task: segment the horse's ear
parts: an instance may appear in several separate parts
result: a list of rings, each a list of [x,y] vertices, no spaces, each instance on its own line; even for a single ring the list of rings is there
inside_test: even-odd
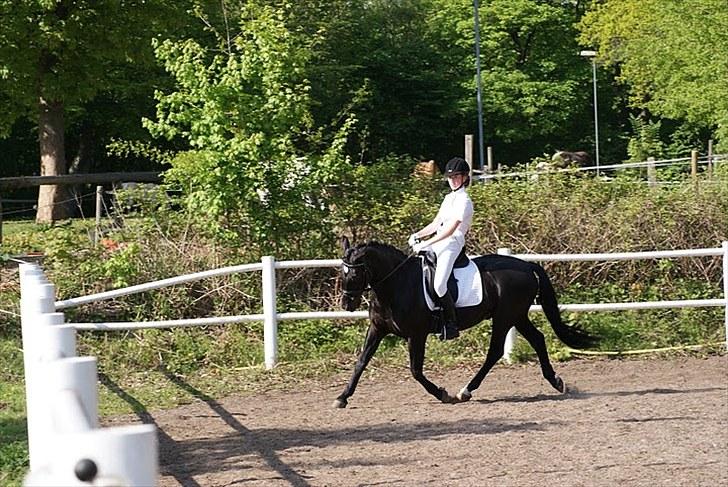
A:
[[[342,236],[341,241],[341,245],[344,252],[345,252],[350,248],[350,244],[349,240],[347,236]]]

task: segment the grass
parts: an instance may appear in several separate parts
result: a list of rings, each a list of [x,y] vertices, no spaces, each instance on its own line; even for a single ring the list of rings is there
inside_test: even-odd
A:
[[[6,236],[11,237],[22,233],[26,233],[38,230],[41,226],[35,223],[34,220],[11,220],[9,221],[3,221],[3,235]]]
[[[27,432],[25,418],[25,402],[24,385],[20,383],[7,383],[3,381],[0,385],[0,436],[1,440],[0,445],[0,485],[6,486],[19,485],[28,467],[28,453]]]

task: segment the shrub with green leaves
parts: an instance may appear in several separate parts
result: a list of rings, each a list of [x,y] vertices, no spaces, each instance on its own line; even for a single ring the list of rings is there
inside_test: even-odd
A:
[[[207,227],[238,242],[252,241],[269,251],[285,251],[280,241],[305,232],[308,240],[319,242],[314,236],[328,210],[330,201],[321,189],[339,177],[347,162],[343,152],[346,136],[354,121],[353,117],[345,118],[333,140],[323,141],[319,130],[314,127],[310,113],[309,81],[303,77],[310,50],[305,41],[286,26],[288,7],[259,6],[251,3],[244,5],[233,27],[233,38],[211,31],[218,46],[205,46],[192,39],[157,43],[155,51],[158,59],[175,80],[175,91],[168,93],[157,92],[157,119],[144,121],[152,135],[185,141],[190,148],[171,159],[171,169],[164,174],[168,185],[183,190],[185,203],[192,210],[206,215]],[[306,252],[307,240],[299,240],[297,247]]]

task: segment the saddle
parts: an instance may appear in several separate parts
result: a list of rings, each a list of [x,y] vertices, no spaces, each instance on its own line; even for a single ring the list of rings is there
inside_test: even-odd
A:
[[[435,252],[430,249],[419,254],[421,258],[422,271],[424,276],[425,286],[426,291],[434,303],[438,303],[439,299],[434,288],[434,282],[435,270],[437,262],[437,256]],[[447,287],[454,302],[457,302],[459,293],[458,289],[457,280],[454,275],[453,271],[448,278]],[[468,258],[464,247],[456,259],[452,269],[468,267],[471,259]]]

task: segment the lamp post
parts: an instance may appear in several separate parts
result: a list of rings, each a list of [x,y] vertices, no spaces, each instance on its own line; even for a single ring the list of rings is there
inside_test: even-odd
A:
[[[484,159],[483,136],[482,96],[481,79],[480,48],[479,12],[479,4],[478,0],[474,0],[474,20],[475,42],[476,69],[477,97],[478,123],[478,137],[479,161],[480,169],[484,171]],[[472,164],[473,168],[476,164]]]
[[[596,73],[596,51],[590,50],[580,50],[580,56],[590,58],[592,63],[593,92],[594,114],[595,140],[595,154],[597,177],[600,173],[599,143],[598,120],[597,88]]]

